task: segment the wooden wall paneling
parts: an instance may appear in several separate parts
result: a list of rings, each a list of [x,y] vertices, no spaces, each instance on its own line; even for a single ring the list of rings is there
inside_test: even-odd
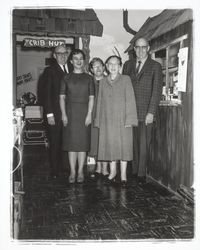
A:
[[[172,167],[172,147],[173,129],[173,110],[170,106],[167,110],[167,114],[168,120],[166,124],[167,124],[167,173],[165,177],[165,179],[168,187],[169,185],[170,187],[170,183],[172,183],[173,168]]]
[[[181,114],[180,128],[180,132],[182,132],[182,137],[180,143],[181,149],[180,156],[181,154],[180,176],[180,184],[187,184],[184,181],[185,178],[183,177],[186,175],[187,169],[189,166],[187,164],[187,159],[189,156],[187,151],[188,145],[187,127],[186,118],[184,115],[184,112],[187,107],[186,108],[186,104],[184,101],[183,106],[184,107],[180,110],[182,111]]]
[[[54,32],[55,30],[55,19],[53,18],[48,18],[47,21],[47,28],[48,32]]]
[[[29,23],[28,30],[30,31],[34,31],[36,26],[36,19],[34,18],[29,18]]]
[[[166,149],[167,149],[166,145],[167,143],[166,128],[167,127],[163,126],[163,122],[165,125],[166,121],[166,109],[165,107],[161,107],[158,118],[159,126],[158,128],[157,126],[158,131],[157,132],[157,140],[159,141],[158,146],[159,144],[158,150],[158,154],[156,151],[155,155],[158,155],[158,162],[160,171],[159,172],[160,176],[159,179],[160,179],[162,183],[163,181],[164,172],[163,174],[164,171],[165,173],[167,161]]]
[[[149,155],[148,164],[149,162],[147,172],[150,176],[154,176],[156,172],[155,173],[155,169],[157,166],[157,161],[156,163],[157,158],[155,156],[156,148],[157,144],[156,135],[156,128],[155,123],[152,129],[152,138],[149,150]]]
[[[166,148],[162,148],[166,150],[166,161],[164,167],[165,172],[163,174],[163,184],[167,186],[168,186],[168,181],[167,181],[169,173],[170,164],[169,162],[171,150],[170,139],[169,141],[170,137],[170,125],[171,127],[170,113],[169,106],[168,109],[164,110],[166,111],[165,114],[166,117],[165,124],[162,125],[165,126],[166,126],[166,145],[165,143]]]
[[[178,141],[178,134],[179,134],[177,129],[178,121],[177,117],[178,113],[178,107],[172,107],[173,124],[172,125],[172,136],[171,151],[172,149],[171,156],[171,168],[170,183],[172,183],[172,189],[176,188],[177,176],[179,167],[178,163],[176,166],[176,156],[179,150]]]
[[[21,31],[25,31],[30,29],[30,20],[26,17],[22,17],[24,18],[20,18],[19,23],[18,29]]]
[[[86,30],[84,29],[84,25],[85,21],[77,20],[76,23],[75,27],[76,31],[78,34],[83,33],[84,30],[84,34]]]
[[[150,150],[150,168],[148,171],[151,176],[164,185],[176,191],[180,184],[187,185],[190,183],[190,169],[187,164],[191,161],[190,156],[190,152],[188,140],[189,136],[187,123],[184,119],[182,107],[159,107],[159,113],[157,121],[153,129],[153,133],[152,144]]]
[[[165,107],[161,110],[160,114],[159,119],[160,117],[160,123],[158,139],[160,139],[160,148],[159,146],[158,151],[160,151],[159,168],[160,166],[160,179],[162,183],[165,175],[166,175],[167,163],[167,149],[166,145],[167,143],[166,128],[167,127],[163,126],[163,122],[165,125],[166,121],[166,111]],[[160,134],[160,138],[159,136]]]
[[[164,35],[156,41],[151,41],[155,48],[166,42],[166,43],[181,35],[188,34],[188,42],[184,45],[189,47],[188,63],[187,86],[186,92],[182,92],[182,105],[178,106],[160,106],[158,118],[153,133],[153,145],[151,145],[149,174],[158,181],[176,191],[180,186],[181,184],[187,187],[191,187],[194,178],[193,163],[193,63],[192,55],[193,51],[192,42],[192,20],[176,29],[176,35],[175,30]]]
[[[13,29],[14,30],[18,30],[20,26],[21,20],[21,18],[19,16],[15,16],[15,19],[14,17],[12,21]]]
[[[17,85],[16,81],[17,71],[17,59],[16,42],[16,34],[13,34],[12,37],[13,38],[12,41],[12,75],[13,79],[12,90],[12,103],[14,107],[16,107],[17,101]]]
[[[179,172],[181,171],[182,165],[182,156],[181,152],[182,144],[182,137],[183,135],[181,131],[182,131],[182,111],[181,113],[182,107],[177,107],[177,116],[176,129],[176,133],[175,135],[177,139],[176,148],[177,146],[177,152],[175,154],[175,162],[176,176],[176,183],[177,183],[174,187],[174,189],[177,189],[179,185],[180,181],[180,177],[181,177]]]
[[[188,113],[189,113],[188,124],[188,128],[189,138],[188,147],[190,151],[190,157],[188,160],[189,172],[190,170],[188,181],[188,185],[191,186],[192,186],[193,182],[193,170],[194,166],[193,161],[193,121],[193,33],[192,24],[190,29],[189,44],[189,51],[188,70],[188,75],[187,73],[188,79],[188,84],[187,88],[188,96],[188,104],[189,108]]]
[[[184,167],[183,164],[183,158],[182,160],[183,155],[182,151],[183,147],[183,130],[182,121],[183,123],[182,116],[182,107],[180,107],[179,110],[177,117],[177,122],[178,130],[177,128],[178,135],[177,133],[178,139],[177,145],[178,149],[177,153],[178,157],[178,160],[176,168],[177,168],[177,178],[176,176],[177,182],[177,187],[179,182],[180,184],[181,180],[181,172]]]

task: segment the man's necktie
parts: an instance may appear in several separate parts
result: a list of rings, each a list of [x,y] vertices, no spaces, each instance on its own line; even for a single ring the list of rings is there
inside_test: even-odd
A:
[[[63,69],[66,74],[67,72],[65,65],[63,65]]]
[[[141,61],[138,61],[138,64],[136,68],[136,76],[138,74],[140,69],[141,63]]]

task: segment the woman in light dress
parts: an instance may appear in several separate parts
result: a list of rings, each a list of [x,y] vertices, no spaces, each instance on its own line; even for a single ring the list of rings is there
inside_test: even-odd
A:
[[[99,146],[97,159],[100,161],[106,161],[110,162],[110,172],[106,182],[110,184],[114,183],[117,172],[116,165],[117,161],[120,161],[121,186],[126,186],[127,182],[127,176],[126,172],[127,168],[127,162],[133,160],[133,145],[132,126],[137,126],[138,123],[135,96],[130,77],[120,74],[122,62],[120,57],[113,55],[106,60],[106,67],[108,72],[108,76],[102,79],[99,85],[99,91],[97,101],[95,120],[95,126],[99,128]]]

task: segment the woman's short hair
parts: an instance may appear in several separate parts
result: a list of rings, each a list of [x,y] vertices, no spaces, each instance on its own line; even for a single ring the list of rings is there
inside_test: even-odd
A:
[[[90,61],[89,66],[89,70],[93,75],[93,71],[92,71],[94,63],[97,62],[99,62],[104,68],[104,62],[102,61],[103,60],[97,57],[95,57]]]
[[[110,59],[115,58],[117,58],[118,62],[119,60],[119,65],[122,66],[122,61],[121,57],[120,57],[116,55],[113,55],[111,56],[106,59],[105,64],[107,64],[108,63]]]
[[[116,55],[111,55],[113,56],[108,57],[105,62],[105,66],[109,61],[109,60],[113,58],[117,58],[118,61],[120,66],[122,66],[122,61],[121,57],[120,57]],[[109,74],[109,72],[107,68],[107,65],[106,67],[106,73]]]
[[[86,58],[85,53],[80,49],[75,49],[71,52],[70,56],[70,60],[72,60],[73,56],[78,54],[82,54],[83,58],[84,61]]]

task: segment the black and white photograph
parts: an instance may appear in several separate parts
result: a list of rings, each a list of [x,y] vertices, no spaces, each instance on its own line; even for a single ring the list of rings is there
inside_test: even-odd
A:
[[[112,2],[111,6],[93,4],[89,2],[78,4],[61,1],[21,2],[11,1],[2,7],[1,26],[5,31],[1,39],[3,54],[2,60],[7,64],[2,80],[1,131],[2,163],[1,190],[3,207],[2,214],[2,249],[39,247],[43,248],[66,247],[131,247],[131,249],[168,249],[197,249],[199,238],[199,202],[198,195],[199,173],[198,144],[200,139],[198,121],[199,115],[197,99],[200,93],[198,84],[199,36],[197,31],[199,27],[197,1],[184,1],[173,4],[169,0],[164,3],[133,3],[125,4]],[[7,16],[6,22],[2,19]]]

